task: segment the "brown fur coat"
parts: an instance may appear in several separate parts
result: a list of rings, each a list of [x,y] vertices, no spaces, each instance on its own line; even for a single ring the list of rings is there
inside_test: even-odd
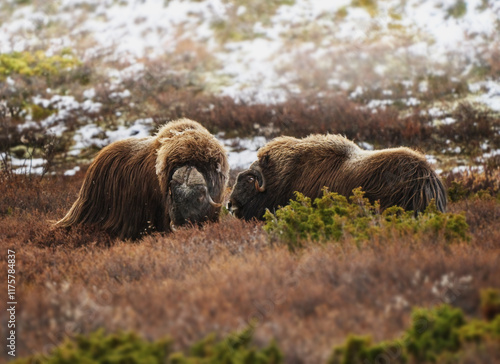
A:
[[[59,227],[69,227],[80,224],[86,224],[95,226],[121,238],[138,238],[141,234],[153,231],[168,231],[170,222],[168,214],[168,196],[171,178],[175,170],[184,165],[193,165],[204,175],[210,195],[218,202],[222,199],[228,177],[229,169],[226,152],[221,144],[203,127],[197,122],[185,118],[169,123],[162,127],[155,136],[144,138],[131,138],[115,142],[104,148],[97,156],[89,168],[77,199],[65,217],[55,224]],[[217,220],[220,210],[211,212],[210,220]]]
[[[382,210],[396,204],[408,210],[424,211],[431,199],[435,199],[439,210],[446,211],[446,191],[441,181],[427,161],[424,155],[411,149],[404,147],[371,151],[363,150],[351,141],[339,135],[312,135],[302,139],[290,137],[279,137],[272,140],[258,151],[257,170],[252,167],[246,171],[242,172],[231,196],[231,204],[236,207],[237,215],[248,219],[254,217],[261,218],[266,209],[274,210],[279,206],[285,206],[294,196],[294,191],[298,191],[311,198],[321,197],[324,185],[330,190],[348,197],[355,188],[362,187],[366,197],[373,201],[380,200]],[[239,180],[243,181],[245,174],[253,175],[261,184],[265,182],[265,191],[249,194],[248,190],[252,190],[252,185],[248,183],[248,188],[239,186]]]

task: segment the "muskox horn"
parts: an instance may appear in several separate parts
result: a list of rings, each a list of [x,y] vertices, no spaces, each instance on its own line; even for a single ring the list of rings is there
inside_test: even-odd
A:
[[[175,226],[173,221],[171,219],[170,224],[170,228],[172,232],[174,232],[178,231],[178,228]]]
[[[206,197],[208,201],[213,207],[220,208],[222,205],[223,204],[214,202],[209,193],[207,188],[205,186]]]
[[[261,167],[258,164],[258,162],[254,162],[250,167],[250,169],[252,169],[258,172],[259,172],[260,175],[262,179],[262,185],[259,185],[259,183],[257,179],[255,182],[255,186],[256,190],[260,192],[264,192],[266,189],[266,182],[263,175]]]
[[[187,170],[187,173],[185,177],[185,182],[188,186],[199,185],[206,185],[206,182],[204,176],[194,167],[190,166]]]

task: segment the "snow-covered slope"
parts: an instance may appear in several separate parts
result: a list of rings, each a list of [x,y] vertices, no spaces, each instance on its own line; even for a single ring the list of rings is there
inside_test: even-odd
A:
[[[3,5],[0,30],[0,52],[7,52],[39,47],[53,51],[66,47],[76,48],[85,46],[85,54],[89,57],[97,52],[112,49],[111,57],[133,63],[186,50],[179,49],[179,45],[188,42],[194,47],[201,47],[216,61],[206,76],[206,82],[213,84],[219,92],[233,96],[258,94],[265,102],[284,96],[283,90],[290,91],[328,87],[350,89],[362,83],[383,84],[390,80],[411,79],[421,72],[441,72],[453,70],[458,74],[468,72],[487,53],[499,48],[500,34],[500,1],[482,0],[277,0],[272,1],[214,0],[193,1],[181,0],[86,0],[30,1],[31,5],[15,5],[19,1],[9,0]]]
[[[445,76],[453,80],[464,80],[469,89],[468,101],[478,101],[493,110],[500,111],[500,81],[490,75],[483,78],[477,69],[488,68],[495,59],[500,68],[500,1],[486,0],[261,0],[254,1],[239,0],[4,0],[0,6],[0,53],[40,49],[51,55],[69,47],[84,62],[99,55],[111,84],[117,91],[112,97],[127,99],[131,92],[119,86],[129,77],[141,77],[150,61],[175,59],[169,73],[196,73],[204,89],[218,94],[267,103],[282,101],[294,93],[319,94],[330,90],[348,93],[351,99],[361,99],[366,107],[375,109],[398,103],[411,107],[420,104],[419,96],[411,92],[412,86],[423,92],[429,87],[426,77],[430,75]],[[47,90],[46,95],[33,97],[33,104],[54,107],[58,111],[38,123],[58,136],[66,130],[63,122],[68,112],[77,109],[97,113],[102,105],[94,99],[95,91],[91,86],[80,96],[52,94]],[[103,128],[91,122],[72,133],[73,143],[69,154],[74,156],[91,145],[100,146],[124,137],[148,135],[154,130],[152,119],[139,119],[105,132],[105,140],[92,137],[103,133]],[[228,146],[232,168],[245,167],[255,158],[255,151],[266,141],[262,136],[254,140],[220,139]],[[429,104],[429,114],[444,115],[440,107]],[[405,91],[400,95],[393,95],[394,84],[403,85]],[[366,100],[363,95],[377,89],[379,96]],[[28,113],[23,128],[34,124]],[[11,85],[14,81],[8,77],[5,82]],[[438,122],[453,122],[444,117]]]

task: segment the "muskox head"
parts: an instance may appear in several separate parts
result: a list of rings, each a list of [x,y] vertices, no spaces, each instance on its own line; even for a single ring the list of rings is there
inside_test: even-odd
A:
[[[209,219],[220,210],[221,204],[214,202],[210,194],[206,180],[196,167],[192,166],[183,166],[175,171],[171,179],[168,199],[169,201],[168,205],[171,229],[176,231],[176,227],[188,223],[199,223]]]
[[[262,216],[265,210],[265,207],[260,207],[261,198],[261,194],[266,191],[266,182],[258,160],[251,165],[249,169],[242,172],[237,176],[237,179],[230,197],[230,201],[228,206],[233,215],[239,218],[243,218],[248,220],[255,216]],[[256,213],[256,209],[263,210]]]

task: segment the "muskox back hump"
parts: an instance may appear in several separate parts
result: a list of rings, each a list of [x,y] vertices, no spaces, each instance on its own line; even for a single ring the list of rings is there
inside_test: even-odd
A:
[[[373,201],[379,200],[382,209],[395,205],[417,212],[423,212],[433,198],[439,210],[446,211],[446,190],[438,176],[422,154],[407,148],[394,148],[377,151],[363,153],[363,158],[355,166],[350,175],[352,179],[351,186],[362,187],[367,197]]]

